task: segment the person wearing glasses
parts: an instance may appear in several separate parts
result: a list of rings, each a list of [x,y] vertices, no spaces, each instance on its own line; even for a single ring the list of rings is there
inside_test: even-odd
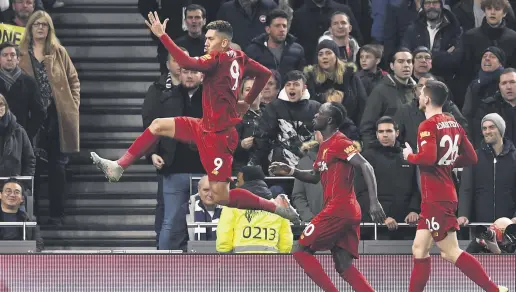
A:
[[[35,77],[48,115],[41,128],[35,143],[38,150],[38,169],[35,180],[37,188],[39,182],[38,175],[41,170],[41,163],[46,162],[49,175],[48,191],[50,203],[50,219],[48,223],[54,225],[59,225],[63,224],[64,208],[64,194],[66,182],[65,167],[68,162],[68,154],[79,152],[79,120],[80,86],[77,72],[66,50],[60,43],[56,36],[54,26],[50,15],[43,11],[37,11],[29,19],[26,27],[26,31],[20,45],[21,56],[19,65],[21,69],[31,76]]]

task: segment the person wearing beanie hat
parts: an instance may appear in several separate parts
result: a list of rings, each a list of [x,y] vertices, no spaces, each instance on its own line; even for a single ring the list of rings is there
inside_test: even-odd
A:
[[[335,41],[334,41],[330,39],[324,39],[320,42],[319,42],[316,48],[316,59],[317,61],[317,56],[322,49],[328,49],[332,51],[338,59],[339,58],[341,57],[339,48]]]
[[[418,46],[413,52],[414,59],[413,78],[417,83],[422,76],[430,72],[432,68],[432,53],[428,48],[423,46]]]
[[[490,113],[483,117],[481,124],[482,130],[484,130],[484,124],[486,121],[490,121],[495,125],[498,130],[500,134],[501,138],[503,138],[505,134],[506,126],[505,120],[498,114],[496,113]]]
[[[484,51],[483,55],[484,57],[486,53],[489,52],[496,56],[501,66],[504,66],[506,61],[506,56],[505,52],[501,49],[495,46],[490,46]]]

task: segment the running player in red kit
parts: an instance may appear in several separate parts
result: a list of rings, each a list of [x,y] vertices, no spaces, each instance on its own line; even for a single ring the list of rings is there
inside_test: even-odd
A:
[[[181,68],[204,72],[204,87],[202,95],[203,119],[182,117],[155,119],[152,123],[135,141],[123,156],[116,161],[100,158],[95,152],[90,153],[95,165],[104,172],[109,181],[118,181],[124,170],[147,153],[150,147],[155,144],[159,136],[171,137],[186,143],[195,143],[198,148],[201,160],[210,180],[210,189],[216,203],[234,208],[263,210],[277,214],[294,222],[298,221],[298,214],[291,206],[285,195],[280,195],[273,201],[266,200],[246,190],[240,188],[229,190],[229,183],[231,176],[233,154],[238,142],[238,135],[234,126],[241,120],[238,116],[245,113],[261,91],[271,75],[269,70],[246,56],[243,52],[230,49],[233,32],[231,25],[224,21],[214,21],[207,25],[205,50],[208,54],[198,58],[192,58],[185,54],[170,38],[165,32],[168,19],[161,23],[156,12],[149,14],[149,20],[145,23],[162,42]],[[244,76],[255,77],[254,85],[243,102],[237,102],[239,87]]]
[[[356,198],[353,187],[354,167],[361,168],[368,188],[370,201],[370,215],[374,222],[384,223],[386,216],[377,198],[376,180],[372,166],[360,155],[359,151],[350,139],[340,132],[339,128],[346,118],[347,114],[343,104],[329,101],[321,106],[313,121],[315,130],[320,131],[324,140],[320,145],[317,157],[314,163],[314,169],[307,171],[299,170],[291,167],[287,164],[279,162],[272,163],[270,167],[271,172],[276,175],[291,175],[300,180],[315,184],[321,182],[323,189],[324,206],[322,211],[314,217],[304,230],[298,245],[293,251],[294,258],[312,280],[326,292],[338,291],[313,254],[317,251],[326,250],[331,250],[337,272],[357,292],[374,291],[363,275],[352,265],[353,259],[359,258],[358,249],[360,233],[361,210]]]
[[[414,265],[410,281],[409,292],[416,292],[423,291],[430,276],[430,258],[429,251],[434,241],[441,251],[441,255],[445,260],[454,264],[469,278],[484,290],[489,292],[508,291],[505,287],[497,286],[488,276],[479,262],[473,256],[459,248],[456,232],[459,228],[456,216],[458,198],[452,178],[452,168],[458,168],[477,163],[476,152],[466,136],[464,129],[450,116],[443,114],[442,107],[448,97],[448,89],[444,83],[432,80],[427,82],[420,92],[419,101],[419,108],[426,114],[426,120],[419,125],[418,134],[418,153],[414,154],[407,142],[403,153],[404,157],[409,163],[419,165],[421,185],[421,212],[416,234],[413,245]]]

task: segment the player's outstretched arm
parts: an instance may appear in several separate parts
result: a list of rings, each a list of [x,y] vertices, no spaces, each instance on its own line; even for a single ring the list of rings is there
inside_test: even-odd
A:
[[[380,224],[384,223],[386,216],[382,207],[378,200],[377,195],[377,187],[376,180],[373,167],[371,165],[360,153],[356,153],[349,159],[349,163],[356,167],[360,167],[366,184],[367,185],[370,202],[370,208],[369,212],[373,222]]]
[[[149,12],[148,17],[149,19],[144,21],[151,30],[160,40],[181,68],[203,72],[209,71],[214,68],[216,64],[216,60],[213,58],[203,57],[205,58],[193,58],[187,55],[182,49],[178,47],[166,33],[166,26],[168,22],[168,19],[165,19],[163,23],[160,22],[159,17],[157,12]]]
[[[476,164],[478,162],[478,158],[473,146],[466,136],[465,134],[459,149],[460,153],[460,154],[455,161],[454,166],[454,168],[459,168]]]
[[[247,61],[244,72],[245,72],[245,75],[255,78],[253,85],[251,89],[247,95],[244,100],[247,104],[251,105],[261,92],[268,81],[272,74],[270,70],[254,60],[248,57]]]
[[[316,170],[300,170],[293,167],[285,163],[279,162],[273,162],[269,167],[269,172],[274,175],[283,176],[292,176],[304,182],[315,184],[320,183],[320,173]]]

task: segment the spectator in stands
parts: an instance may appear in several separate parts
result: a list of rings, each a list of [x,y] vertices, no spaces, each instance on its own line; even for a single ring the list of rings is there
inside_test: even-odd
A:
[[[507,65],[512,67],[516,66],[516,35],[516,31],[507,27],[504,17],[510,6],[507,0],[482,0],[481,7],[486,15],[480,27],[472,29],[464,33],[461,41],[462,45],[460,50],[461,65],[460,78],[458,81],[461,87],[466,88],[466,85],[476,78],[476,74],[481,68],[481,61],[488,47],[495,46],[499,48],[504,52]],[[457,97],[464,96],[464,88],[462,91],[453,94]],[[456,102],[459,106],[461,102]]]
[[[0,94],[4,95],[10,106],[11,113],[15,115],[18,123],[28,132],[29,138],[32,141],[45,118],[45,109],[43,105],[39,89],[35,79],[22,71],[18,65],[20,56],[18,47],[12,43],[5,42],[0,45]]]
[[[406,30],[413,21],[417,19],[418,15],[418,12],[421,8],[421,0],[390,0],[386,7],[384,23],[384,53],[387,68],[391,60],[391,56],[395,54],[400,45]]]
[[[372,41],[371,35],[372,25],[372,14],[371,16],[372,8],[372,4],[370,0],[334,0],[338,3],[348,5],[353,13],[357,21],[360,26],[355,29],[359,29],[363,37],[362,43],[371,43]]]
[[[452,11],[457,18],[464,32],[465,32],[471,29],[480,27],[483,21],[485,14],[481,6],[482,0],[462,0],[453,7]],[[513,9],[510,5],[507,10],[507,14],[504,18],[508,27],[514,30],[516,27],[516,21]]]
[[[414,100],[412,102],[402,105],[397,111],[394,117],[394,119],[398,126],[399,132],[398,140],[403,146],[407,141],[413,149],[417,149],[417,137],[419,124],[426,119],[425,115],[419,108],[418,96],[420,95],[422,89],[428,80],[437,80],[431,73],[425,73],[427,74],[421,75],[416,88],[416,92]],[[468,125],[466,120],[460,111],[458,107],[454,104],[452,100],[448,99],[443,106],[443,111],[452,115],[463,128],[467,131]]]
[[[61,224],[64,213],[64,204],[66,181],[66,174],[65,167],[68,162],[68,154],[79,152],[79,120],[80,86],[77,72],[66,50],[59,42],[55,34],[55,29],[50,15],[43,11],[37,11],[29,18],[24,37],[20,45],[21,55],[19,66],[25,72],[36,79],[44,104],[47,109],[47,117],[39,134],[39,138],[35,145],[46,152],[46,157],[40,151],[40,158],[47,160],[50,209],[51,224]]]
[[[296,166],[302,155],[300,148],[303,143],[312,140],[313,136],[313,127],[312,120],[320,106],[319,102],[310,99],[310,95],[306,87],[306,79],[301,71],[292,71],[286,74],[286,84],[280,93],[278,98],[267,105],[260,121],[260,127],[265,134],[261,137],[255,137],[256,149],[251,158],[252,165],[259,165],[267,156],[271,157],[270,162],[278,161],[287,163],[292,166]]]
[[[185,8],[184,15],[184,21],[186,25],[188,33],[176,39],[175,42],[178,46],[183,47],[190,53],[190,56],[201,56],[205,54],[204,48],[205,46],[205,36],[203,32],[203,28],[206,23],[206,12],[205,8],[199,5],[195,4],[190,4]],[[169,59],[171,58],[169,54]]]
[[[415,49],[412,53],[414,57],[413,75],[412,76],[415,81],[418,82],[422,75],[426,75],[428,73],[432,70],[432,65],[433,61],[432,56],[432,52],[428,48],[424,46],[420,46]]]
[[[255,137],[261,137],[262,132],[259,126],[259,121],[262,115],[262,112],[260,108],[260,96],[258,96],[244,115],[241,122],[235,126],[239,137],[239,142],[233,156],[233,171],[235,176],[241,168],[249,164],[251,153],[255,151],[256,147],[254,141]],[[244,100],[254,84],[254,79],[246,78],[242,83],[240,96],[240,100]],[[263,162],[259,165],[266,167]]]
[[[418,18],[411,23],[405,33],[401,45],[413,51],[422,46],[428,48],[431,53],[432,63],[434,68],[433,73],[438,75],[444,77],[446,81],[450,81],[454,74],[455,70],[459,65],[455,54],[452,54],[458,46],[462,32],[460,24],[453,13],[449,10],[443,7],[445,1],[441,0],[422,0],[423,9],[418,13]],[[413,53],[415,58],[417,57],[416,53]]]
[[[359,24],[349,6],[338,3],[333,0],[307,0],[299,9],[294,12],[291,33],[298,37],[298,42],[302,45],[305,50],[305,59],[309,61],[313,60],[316,55],[315,46],[319,38],[330,26],[331,17],[336,11],[340,11],[349,16],[350,24],[354,28],[351,34],[358,42],[359,44],[363,44],[363,38],[359,28]]]
[[[331,89],[335,89],[344,92],[344,99],[342,103],[345,107],[350,117],[356,125],[358,124],[364,108],[366,98],[366,92],[359,78],[356,73],[357,69],[355,63],[349,63],[339,59],[340,54],[338,46],[333,40],[323,40],[317,46],[316,50],[318,59],[317,64],[305,67],[304,71],[307,81],[307,87],[312,99],[320,102],[324,102],[324,94]]]
[[[361,153],[371,164],[375,170],[376,179],[378,187],[378,198],[384,209],[387,216],[385,223],[391,232],[387,233],[384,229],[378,232],[380,236],[389,239],[407,239],[414,236],[414,232],[407,229],[403,229],[396,232],[392,232],[398,229],[398,223],[404,222],[411,224],[416,224],[418,220],[419,216],[421,197],[417,183],[416,171],[416,167],[407,163],[403,158],[401,144],[395,140],[399,134],[396,122],[391,117],[385,116],[379,119],[376,123],[376,135],[377,139],[369,148]],[[361,199],[362,204],[365,208],[363,213],[366,214],[369,206],[367,191],[367,186],[360,170],[358,170],[355,177],[355,186],[357,197]]]
[[[197,4],[205,8],[206,12],[206,18],[205,16],[206,23],[209,23],[213,21],[217,20],[217,14],[220,7],[224,2],[227,2],[227,0],[191,0],[192,4]]]
[[[244,48],[248,46],[254,38],[263,33],[266,21],[266,15],[278,6],[273,0],[232,0],[222,4],[217,14],[217,19],[229,22],[233,28],[233,37],[232,41]]]
[[[279,91],[280,91],[282,82],[281,81],[281,76],[279,72],[275,70],[271,70],[272,74],[270,78],[264,87],[261,93],[260,94],[261,106],[262,110],[264,109],[266,105],[270,103],[278,97]]]
[[[270,69],[276,69],[282,77],[287,73],[293,70],[302,70],[305,64],[304,54],[304,50],[302,46],[295,42],[297,38],[288,33],[288,14],[280,9],[276,9],[267,14],[265,30],[266,32],[254,38],[249,46],[245,49],[245,53],[251,58],[255,60]]]
[[[34,220],[21,208],[24,201],[23,193],[24,189],[23,184],[15,178],[9,178],[3,185],[0,197],[1,208],[0,211],[0,222],[30,222]],[[20,227],[2,227],[0,230],[0,240],[16,240],[20,241],[23,240],[23,229]],[[26,240],[36,241],[36,251],[40,251],[44,249],[43,240],[40,234],[39,226],[35,227],[28,227],[26,230]]]
[[[5,97],[0,94],[0,176],[30,176],[34,175],[35,171],[36,160],[34,154],[31,143],[26,132],[20,124],[18,124],[15,115],[11,113],[8,103]]]
[[[171,39],[176,39],[184,34],[183,25],[184,21],[183,20],[184,15],[183,12],[183,8],[190,4],[192,0],[157,1],[159,0],[138,0],[138,9],[144,19],[148,19],[148,13],[156,11],[162,20],[169,19],[166,29],[166,33],[169,35]],[[160,71],[162,75],[168,72],[166,65],[168,52],[162,43],[151,33],[152,38],[157,41],[157,58],[160,65]]]
[[[3,12],[4,16],[4,23],[22,27],[26,27],[28,20],[32,14],[35,10],[38,1],[30,0],[13,0],[11,9],[7,10]],[[39,4],[38,10],[43,10],[41,0]]]
[[[495,110],[493,112],[500,114],[504,118],[507,127],[505,133],[505,137],[512,141],[516,141],[516,70],[513,68],[506,68],[502,73],[500,77],[499,87],[499,91],[494,97],[495,101],[493,105]]]
[[[361,69],[357,72],[357,76],[359,77],[363,85],[366,92],[367,96],[369,96],[374,88],[381,80],[388,73],[384,71],[378,67],[381,61],[382,57],[382,51],[378,45],[369,45],[369,44],[360,48],[359,53],[359,62]]]
[[[232,208],[224,207],[218,224],[217,233],[217,251],[224,253],[288,253],[291,251],[293,242],[293,235],[289,221],[275,214],[267,212],[254,210],[243,210]],[[252,192],[261,197],[267,199],[272,199],[271,193],[264,180],[265,176],[261,168],[254,166],[244,166],[238,174],[238,179],[237,186]]]
[[[323,191],[320,181],[316,184],[306,183],[295,178],[292,194],[292,204],[298,212],[302,222],[309,222],[322,210],[323,204]],[[312,170],[317,154],[319,147],[319,143],[323,141],[321,137],[321,141],[317,141],[317,136],[321,136],[316,134],[316,140],[311,141],[303,144],[302,149],[304,156],[300,159],[296,168],[300,170]]]
[[[214,223],[218,223],[222,212],[222,206],[216,204],[211,193],[208,178],[205,174],[198,183],[198,193],[190,197],[190,201],[189,214],[187,220],[190,223],[197,222]],[[189,228],[189,234],[190,240],[197,241],[212,241],[217,240],[217,227],[203,227],[199,228],[197,227],[193,230]]]
[[[496,47],[488,47],[485,51],[482,57],[481,68],[478,74],[478,79],[474,80],[469,86],[467,90],[462,111],[470,126],[468,135],[476,148],[480,148],[483,138],[480,131],[475,125],[479,125],[480,122],[487,113],[492,112],[491,105],[495,100],[494,95],[498,90],[500,77],[504,69],[504,64],[506,59],[503,50]]]
[[[337,44],[339,48],[340,58],[348,62],[356,62],[356,58],[360,47],[358,43],[354,38],[349,35],[352,30],[352,26],[350,24],[349,18],[344,12],[336,11],[331,17],[329,30],[323,33],[323,36],[319,37],[319,42],[326,39],[332,40]]]
[[[505,122],[501,116],[495,113],[487,114],[482,120],[481,125],[484,140],[481,147],[476,150],[478,161],[476,165],[465,167],[462,172],[460,189],[459,194],[458,222],[462,225],[466,225],[470,222],[494,222],[497,218],[504,217],[512,218],[516,221],[516,149],[513,143],[504,137],[506,126]]]
[[[376,121],[383,116],[394,116],[399,108],[404,104],[412,102],[414,98],[414,90],[416,86],[415,82],[411,77],[413,70],[413,57],[409,49],[404,48],[400,48],[397,53],[393,55],[390,63],[390,67],[393,73],[385,76],[373,90],[367,100],[365,108],[360,125],[360,130],[365,149],[372,143],[376,141]]]
[[[157,169],[162,190],[162,194],[158,194],[158,203],[156,217],[156,229],[160,228],[159,235],[159,250],[186,250],[187,240],[186,210],[185,206],[191,194],[190,187],[190,178],[204,172],[196,145],[183,143],[171,138],[162,137],[155,148],[150,151],[150,157],[153,164]],[[143,119],[145,128],[156,118],[173,117],[183,116],[197,118],[201,118],[203,113],[202,104],[202,73],[181,68],[180,85],[171,89],[161,88],[156,85],[150,87],[144,102]],[[163,200],[160,202],[161,195]]]

